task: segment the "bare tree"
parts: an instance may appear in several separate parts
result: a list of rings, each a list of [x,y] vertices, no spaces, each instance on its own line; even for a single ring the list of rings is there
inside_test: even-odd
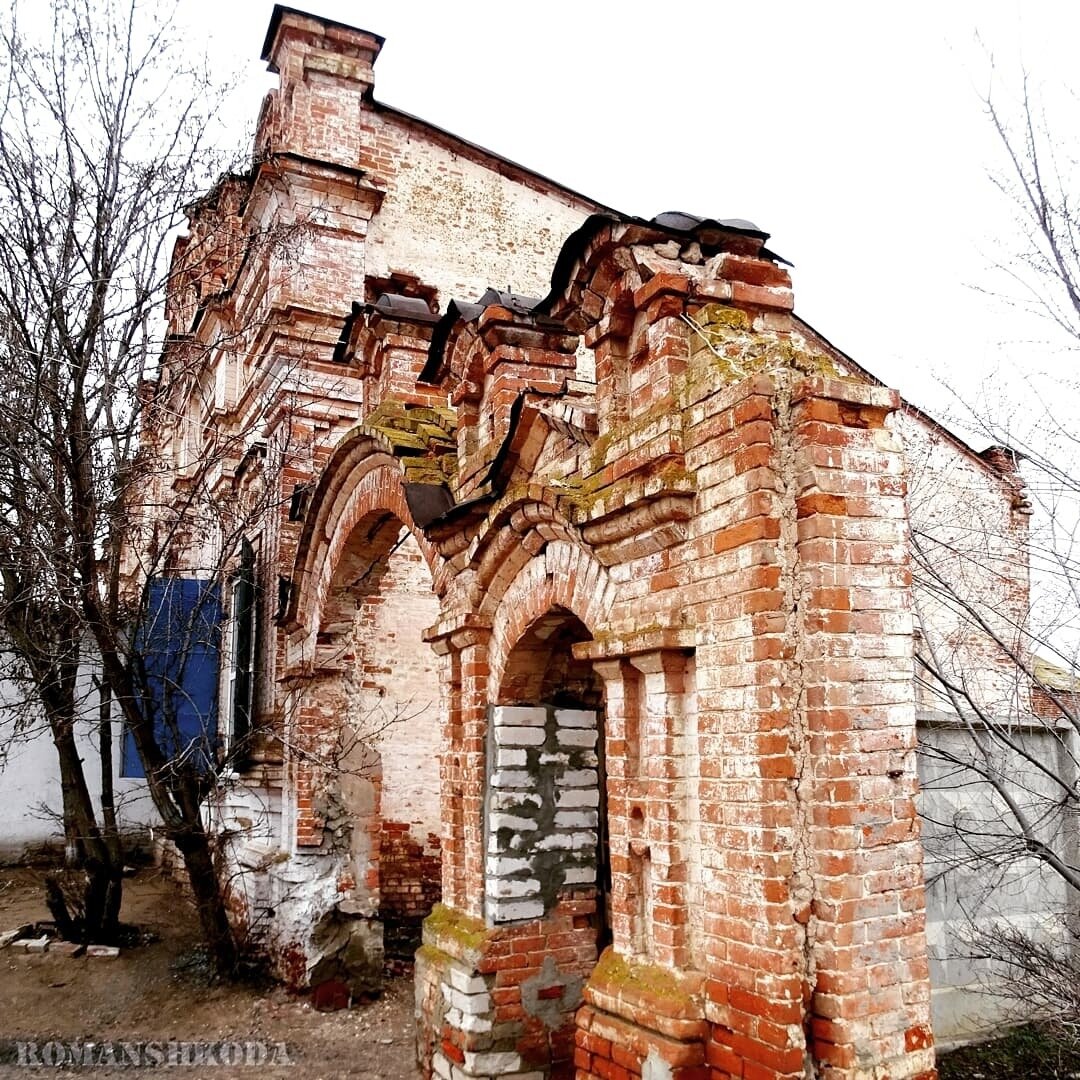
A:
[[[237,958],[212,837],[204,826],[202,804],[217,764],[214,747],[176,721],[185,704],[184,669],[218,633],[221,587],[238,554],[243,506],[208,502],[204,479],[234,446],[202,446],[183,504],[154,505],[154,471],[166,467],[149,440],[140,448],[138,432],[169,399],[166,384],[185,377],[197,359],[174,345],[162,363],[165,292],[178,267],[169,250],[190,206],[222,170],[221,154],[209,140],[223,95],[156,7],[116,0],[55,0],[49,27],[37,36],[23,32],[17,7],[0,24],[0,633],[36,697],[59,753],[66,818],[89,872],[83,936],[107,938],[116,932],[123,855],[107,784],[101,809],[94,808],[73,733],[80,713],[79,671],[90,663],[101,687],[101,731],[109,732],[114,707],[138,751],[163,828],[184,859],[205,937],[222,969],[232,968]],[[200,530],[215,533],[206,587],[177,623],[165,577],[173,551]],[[212,274],[235,253],[205,248],[182,262],[185,275]],[[154,545],[141,544],[147,530],[158,538]]]
[[[915,436],[910,498],[914,570],[920,635],[917,662],[922,723],[923,816],[930,886],[950,918],[967,923],[961,948],[988,964],[998,990],[1008,986],[1029,1005],[1066,1011],[1069,1031],[1080,1022],[1074,955],[1080,906],[1080,543],[1080,404],[1075,381],[1027,378],[1019,400],[1010,401],[1003,381],[986,384],[976,396],[958,400],[954,420],[993,445],[982,455],[997,477],[961,466],[948,478],[932,467],[933,445]],[[1002,167],[993,178],[1013,216],[1014,228],[995,269],[1008,283],[995,291],[1040,320],[1061,353],[1080,347],[1080,163],[1069,147],[1076,127],[1050,123],[1032,80],[1025,73],[1011,102],[1000,84],[983,101],[1001,150]]]

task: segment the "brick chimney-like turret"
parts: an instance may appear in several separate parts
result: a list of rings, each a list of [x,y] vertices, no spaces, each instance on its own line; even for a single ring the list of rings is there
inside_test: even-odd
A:
[[[255,139],[257,155],[264,157],[279,153],[287,153],[353,168],[359,165],[361,133],[361,111],[364,98],[370,94],[374,81],[373,65],[384,41],[378,35],[276,4],[272,15],[261,56],[271,71],[280,74],[279,88],[266,96]]]

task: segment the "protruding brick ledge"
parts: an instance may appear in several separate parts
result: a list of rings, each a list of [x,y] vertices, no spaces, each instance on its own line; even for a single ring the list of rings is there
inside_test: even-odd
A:
[[[709,1074],[705,1053],[710,1024],[705,1020],[702,992],[704,976],[696,973],[678,972],[652,964],[627,960],[608,948],[583,991],[584,1004],[578,1012],[575,1057],[578,1080],[621,1080],[646,1075],[664,1076],[676,1080],[707,1080]]]

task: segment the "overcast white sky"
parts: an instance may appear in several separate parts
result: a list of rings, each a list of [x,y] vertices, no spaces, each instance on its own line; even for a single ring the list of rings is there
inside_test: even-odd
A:
[[[646,217],[667,209],[749,218],[772,234],[771,247],[793,261],[797,311],[830,339],[916,403],[945,408],[939,376],[972,389],[1003,361],[1066,372],[1063,354],[1030,344],[1046,331],[971,288],[994,285],[990,265],[1011,243],[1010,210],[986,176],[1001,161],[977,96],[988,85],[987,49],[1008,72],[1021,61],[1056,100],[1063,131],[1077,119],[1076,101],[1060,95],[1072,75],[1080,32],[1080,4],[1039,2],[810,2],[641,4],[554,0],[530,4],[386,3],[310,0],[293,5],[380,33],[388,39],[376,67],[376,96],[617,207]],[[268,82],[258,58],[272,5],[264,0],[181,0],[181,12],[224,62],[246,63],[247,85],[237,93],[238,114],[253,118]]]

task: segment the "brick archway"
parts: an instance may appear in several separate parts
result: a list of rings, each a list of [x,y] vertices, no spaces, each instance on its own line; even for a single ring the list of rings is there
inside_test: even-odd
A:
[[[489,656],[491,696],[496,696],[510,652],[534,623],[549,611],[560,608],[573,613],[592,635],[596,627],[603,625],[612,597],[612,589],[607,570],[584,548],[565,540],[558,540],[546,545],[541,553],[528,560],[514,575],[502,592],[491,590],[483,602],[482,611],[491,613],[493,630]]]
[[[338,448],[325,469],[314,494],[295,555],[292,591],[285,624],[294,630],[303,628],[309,637],[317,632],[321,622],[328,591],[345,547],[357,524],[374,513],[390,514],[408,528],[425,560],[434,583],[441,580],[444,572],[442,559],[414,522],[406,496],[400,463],[373,437],[360,433],[347,437]]]
[[[318,931],[313,937],[308,957],[309,979],[344,977],[360,992],[376,985],[385,959],[409,959],[419,942],[419,924],[441,896],[441,826],[439,768],[444,709],[438,656],[423,640],[424,631],[438,619],[439,605],[433,578],[442,561],[416,525],[408,506],[400,464],[374,439],[359,431],[341,443],[319,481],[295,556],[295,590],[288,617],[292,635],[288,677],[298,704],[291,717],[289,792],[294,808],[295,845],[320,859],[334,886],[316,928],[334,919],[323,939],[346,943],[336,955],[321,955]],[[349,966],[361,951],[363,982]]]

